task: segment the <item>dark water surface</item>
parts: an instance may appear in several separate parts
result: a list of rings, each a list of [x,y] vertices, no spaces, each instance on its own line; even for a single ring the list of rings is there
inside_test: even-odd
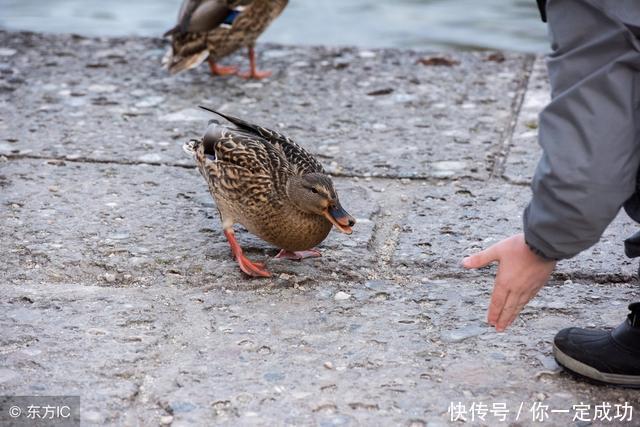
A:
[[[279,20],[274,23],[261,40],[291,44],[355,45],[365,47],[392,47],[440,50],[476,49],[503,49],[528,52],[543,52],[547,50],[546,27],[539,19],[534,0],[290,0],[289,5]],[[0,0],[0,28],[46,32],[71,32],[84,35],[117,36],[132,35],[159,36],[174,23],[181,0]]]

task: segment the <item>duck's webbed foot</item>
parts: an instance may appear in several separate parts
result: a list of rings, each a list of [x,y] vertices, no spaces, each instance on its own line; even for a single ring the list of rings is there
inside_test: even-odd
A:
[[[214,61],[210,59],[208,61],[211,72],[213,75],[222,76],[234,75],[238,74],[239,70],[237,67],[231,66],[220,66]]]
[[[271,277],[271,273],[265,269],[263,263],[255,263],[251,261],[243,255],[239,255],[236,259],[241,270],[246,274],[253,277]]]
[[[316,249],[312,249],[304,251],[299,251],[293,252],[282,249],[274,258],[280,259],[297,260],[302,260],[308,258],[312,258],[321,257],[321,253]]]
[[[271,277],[271,273],[265,269],[264,264],[259,262],[253,262],[244,256],[242,249],[237,242],[235,235],[232,229],[228,229],[223,231],[228,240],[234,257],[236,260],[241,270],[246,274],[253,277]]]
[[[246,79],[253,79],[260,80],[271,76],[273,74],[269,71],[258,71],[257,69],[255,55],[255,51],[253,47],[249,47],[249,53],[250,69],[248,72],[244,72],[238,73],[239,76]]]
[[[269,71],[264,71],[252,70],[250,71],[237,73],[240,77],[248,80],[252,79],[257,80],[261,80],[270,77],[273,73]]]

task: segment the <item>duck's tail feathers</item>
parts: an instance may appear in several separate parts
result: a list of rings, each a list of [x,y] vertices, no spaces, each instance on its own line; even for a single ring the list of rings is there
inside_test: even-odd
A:
[[[209,51],[202,51],[195,54],[184,57],[174,56],[172,48],[169,48],[162,61],[163,66],[173,75],[183,71],[191,69],[196,67],[206,60],[209,55]]]
[[[178,33],[182,33],[183,31],[181,25],[176,25],[176,26],[167,31],[163,34],[163,38],[165,38],[173,35]]]
[[[213,113],[223,118],[237,126],[238,128],[255,133],[261,134],[262,127],[252,124],[234,116],[222,113],[216,110],[200,105],[199,108]]]
[[[207,107],[199,106],[200,108],[218,115],[232,123],[238,128],[245,131],[263,138],[272,142],[276,141],[281,143],[297,145],[291,139],[277,131],[253,124],[236,117],[226,114],[220,113],[220,112]]]

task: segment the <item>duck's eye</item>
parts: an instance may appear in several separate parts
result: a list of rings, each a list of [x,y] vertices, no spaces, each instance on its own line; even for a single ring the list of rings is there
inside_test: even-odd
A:
[[[311,188],[311,192],[315,194],[319,194],[318,190],[315,188]]]

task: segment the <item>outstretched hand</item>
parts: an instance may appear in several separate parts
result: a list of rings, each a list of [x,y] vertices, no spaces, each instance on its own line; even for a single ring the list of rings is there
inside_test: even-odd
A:
[[[499,263],[487,319],[488,323],[495,327],[497,331],[503,331],[510,325],[525,306],[539,291],[547,282],[556,265],[556,261],[545,260],[531,251],[525,242],[524,234],[517,234],[501,241],[482,251],[463,259],[463,266],[468,269],[475,269],[484,267],[494,262]]]

